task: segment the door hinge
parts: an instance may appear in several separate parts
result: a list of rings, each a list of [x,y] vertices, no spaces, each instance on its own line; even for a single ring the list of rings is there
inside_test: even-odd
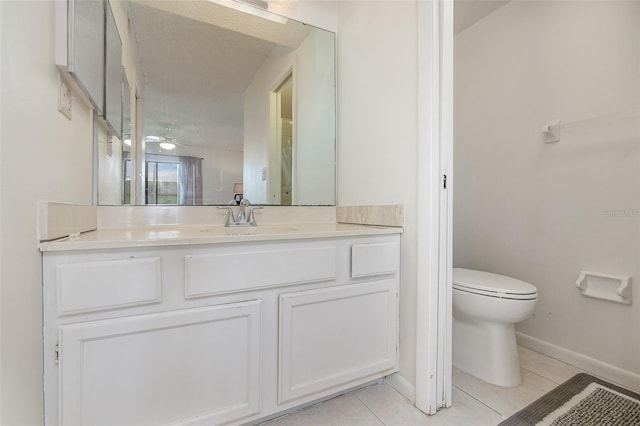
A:
[[[447,176],[445,173],[443,176],[443,189],[447,190]]]
[[[56,344],[55,349],[55,361],[57,365],[59,362],[59,344]]]

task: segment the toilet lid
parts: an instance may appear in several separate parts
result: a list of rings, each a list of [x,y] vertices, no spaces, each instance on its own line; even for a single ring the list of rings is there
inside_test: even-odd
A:
[[[536,287],[528,283],[514,278],[482,271],[460,268],[453,268],[453,288],[459,290],[470,292],[482,295],[513,299],[529,300],[537,298],[537,291]]]

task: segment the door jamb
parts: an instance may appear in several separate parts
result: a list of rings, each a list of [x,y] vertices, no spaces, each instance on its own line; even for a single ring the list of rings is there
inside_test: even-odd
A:
[[[452,208],[453,88],[453,0],[435,0],[430,2],[418,2],[418,182],[417,273],[416,376],[415,394],[416,407],[428,414],[435,414],[439,408],[451,406],[451,328]]]

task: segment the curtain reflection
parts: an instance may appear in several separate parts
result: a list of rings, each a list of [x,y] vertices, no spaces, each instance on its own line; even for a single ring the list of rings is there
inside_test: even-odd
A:
[[[195,157],[188,157],[182,156],[177,158],[179,159],[179,177],[178,181],[179,191],[179,205],[187,205],[202,204],[202,159]]]

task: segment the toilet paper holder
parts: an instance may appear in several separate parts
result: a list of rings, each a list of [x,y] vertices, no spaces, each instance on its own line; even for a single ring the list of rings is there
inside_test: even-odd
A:
[[[623,304],[632,304],[631,289],[631,278],[586,271],[581,271],[576,285],[584,296],[610,301]]]

